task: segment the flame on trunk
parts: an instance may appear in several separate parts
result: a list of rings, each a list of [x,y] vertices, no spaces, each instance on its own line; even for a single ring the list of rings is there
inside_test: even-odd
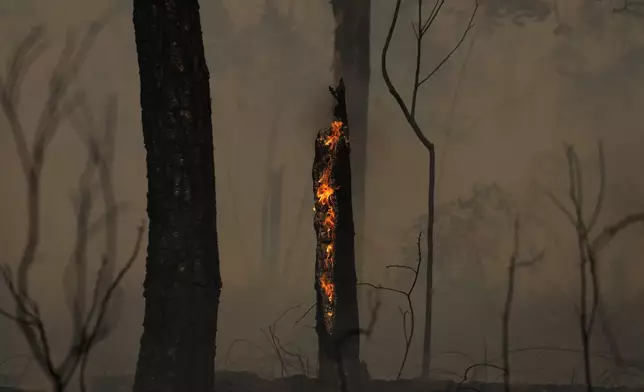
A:
[[[333,173],[338,144],[343,136],[343,123],[339,121],[333,121],[330,128],[319,134],[318,139],[327,149],[321,167],[321,172],[316,182],[315,199],[315,204],[314,208],[317,231],[318,254],[322,253],[318,260],[318,282],[323,295],[323,306],[324,320],[327,331],[331,335],[335,314],[335,285],[333,276],[335,259],[335,231],[337,220],[337,209],[335,192],[338,188],[333,177]]]

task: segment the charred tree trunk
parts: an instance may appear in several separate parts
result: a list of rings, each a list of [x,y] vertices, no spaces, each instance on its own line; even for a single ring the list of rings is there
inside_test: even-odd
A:
[[[315,273],[316,309],[316,328],[319,346],[319,376],[322,381],[328,383],[339,383],[345,390],[347,385],[347,377],[350,381],[359,368],[359,324],[354,247],[354,228],[352,207],[350,149],[347,134],[348,124],[344,93],[344,84],[341,79],[337,89],[330,89],[337,101],[334,111],[334,120],[330,129],[321,131],[316,139],[313,172],[313,184],[315,211],[314,225],[317,237]]]
[[[351,162],[353,178],[353,199],[355,203],[354,216],[357,230],[355,239],[357,268],[360,273],[364,267],[365,231],[367,146],[369,85],[370,79],[370,44],[371,0],[331,0],[334,17],[336,21],[334,51],[334,72],[335,80],[343,78],[348,88],[346,105],[352,119],[350,132],[351,144]]]
[[[208,67],[205,62],[198,0],[134,0],[133,18],[140,76],[142,127],[147,157],[149,240],[144,293],[146,303],[140,347],[133,391],[138,392],[205,392],[214,390],[215,344],[218,305],[221,286],[217,235],[213,145]]]

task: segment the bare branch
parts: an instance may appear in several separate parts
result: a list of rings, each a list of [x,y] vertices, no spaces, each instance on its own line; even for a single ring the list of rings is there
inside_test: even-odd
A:
[[[116,257],[116,213],[119,207],[115,200],[111,176],[116,108],[114,99],[106,112],[104,136],[99,140],[89,135],[85,138],[88,156],[84,171],[79,179],[76,212],[76,239],[70,263],[76,271],[72,301],[72,313],[74,334],[63,360],[56,364],[52,356],[49,339],[38,305],[30,293],[29,280],[31,270],[40,241],[40,226],[41,180],[47,149],[63,121],[68,119],[75,110],[84,103],[85,97],[82,92],[70,93],[71,85],[103,25],[97,22],[92,25],[77,48],[70,34],[50,79],[49,92],[46,102],[40,114],[31,146],[26,141],[26,133],[17,114],[21,84],[30,67],[45,46],[40,42],[42,30],[33,30],[17,48],[6,70],[7,80],[0,80],[0,107],[5,115],[12,133],[27,185],[27,237],[15,279],[8,265],[2,266],[2,276],[15,305],[15,315],[2,309],[0,314],[14,321],[22,333],[36,362],[46,374],[56,392],[65,390],[79,367],[81,372],[80,389],[85,392],[85,369],[91,349],[109,334],[110,328],[106,323],[108,308],[112,304],[115,291],[137,258],[142,243],[143,225],[139,229],[137,240],[131,255],[113,281],[107,272]],[[90,235],[103,226],[106,230],[106,251],[100,266],[90,308],[86,310],[86,270],[89,263],[87,252]],[[92,182],[98,172],[105,211],[96,223],[90,220],[93,203]],[[111,281],[104,289],[100,289],[101,281]]]
[[[566,155],[568,163],[569,175],[569,197],[572,202],[575,209],[576,219],[582,218],[583,213],[583,178],[581,172],[581,166],[579,158],[572,145],[566,145]]]
[[[303,375],[307,375],[309,371],[308,366],[308,360],[304,358],[299,349],[298,352],[294,352],[288,349],[285,344],[283,344],[277,332],[277,327],[280,321],[290,312],[296,309],[300,308],[300,304],[285,309],[266,329],[260,327],[260,330],[271,347],[281,367],[281,377],[284,378],[288,373],[288,367],[297,368],[286,360],[285,356],[293,358],[297,360],[297,365],[300,371]],[[238,338],[234,343],[237,341],[244,341]],[[232,343],[229,350],[229,352],[232,348]]]
[[[30,32],[17,46],[10,57],[7,67],[6,74],[6,80],[0,75],[0,104],[7,120],[13,138],[24,175],[27,178],[32,165],[32,160],[22,123],[18,117],[16,105],[18,104],[20,87],[23,79],[30,67],[42,53],[44,45],[41,44],[42,36],[44,31],[42,27],[35,27]]]
[[[542,261],[545,256],[545,251],[541,250],[538,254],[531,258],[523,261],[518,261],[515,263],[517,268],[528,267],[529,267],[533,266],[541,261]]]
[[[615,223],[604,228],[601,233],[597,235],[591,244],[594,251],[599,252],[612,241],[613,238],[623,230],[637,223],[644,222],[644,213],[638,213],[634,214],[631,214],[624,217]]]
[[[452,49],[432,70],[430,73],[417,83],[417,87],[419,87],[423,84],[439,71],[442,67],[451,57],[462,44],[470,30],[474,27],[474,19],[478,10],[479,5],[478,0],[474,0],[475,5],[470,17],[469,21],[467,26],[456,45]]]
[[[545,195],[551,200],[556,207],[560,210],[573,226],[575,226],[576,222],[575,218],[571,212],[564,206],[560,199],[559,199],[550,191],[545,191]]]
[[[393,84],[389,76],[387,68],[387,57],[388,51],[395,29],[398,18],[402,0],[397,0],[388,34],[382,51],[381,62],[382,75],[390,93],[398,104],[405,118],[412,128],[417,137],[426,148],[433,148],[433,145],[422,132],[416,121],[414,116],[410,112],[401,96],[396,88]]]
[[[390,93],[398,105],[406,120],[419,141],[427,151],[429,160],[427,213],[427,290],[426,303],[425,338],[423,345],[423,360],[421,377],[426,379],[429,374],[431,351],[431,326],[434,256],[433,236],[434,230],[434,214],[435,180],[435,145],[424,133],[418,123],[416,116],[416,111],[419,88],[426,81],[445,63],[458,48],[464,40],[472,25],[474,17],[478,8],[478,1],[475,0],[475,7],[467,27],[457,44],[424,80],[420,81],[420,74],[422,63],[422,41],[430,27],[434,22],[444,3],[444,0],[437,0],[428,18],[423,18],[423,8],[424,0],[417,0],[417,29],[415,29],[416,47],[414,78],[411,101],[409,107],[405,102],[397,89],[392,82],[387,69],[387,55],[398,19],[402,0],[397,0],[395,6],[393,15],[381,54],[381,69],[383,78]],[[372,286],[373,287],[406,295],[406,293],[395,289]],[[418,269],[416,269],[414,282],[411,289],[415,286],[418,274]],[[406,322],[405,315],[403,322]]]
[[[361,282],[357,283],[357,286],[367,286],[375,289],[380,290],[388,291],[404,295],[406,295],[406,292],[402,290],[392,288],[380,285],[380,284],[376,285],[366,282]]]
[[[457,385],[456,391],[458,392],[459,391],[463,389],[463,385],[469,378],[469,373],[479,367],[487,367],[496,369],[505,373],[505,369],[499,366],[493,364],[487,363],[477,363],[466,368],[463,374],[462,378]]]
[[[314,303],[294,322],[293,327],[294,329],[311,311],[312,310],[313,310],[317,304],[318,303]]]
[[[606,168],[605,157],[603,148],[603,144],[600,139],[598,142],[599,184],[599,188],[595,206],[593,210],[590,218],[588,224],[588,232],[592,232],[592,231],[596,224],[602,208],[604,200],[605,193],[606,179]]]
[[[393,268],[406,269],[414,273],[418,272],[413,268],[409,266],[403,265],[399,265],[393,264],[395,265],[388,265],[384,268],[388,269]]]
[[[517,215],[514,220],[513,243],[513,247],[509,262],[507,288],[504,310],[502,320],[502,343],[503,365],[504,372],[503,376],[504,384],[504,392],[510,392],[510,376],[509,353],[509,332],[510,320],[514,295],[516,263],[520,245],[520,238],[519,231],[520,225],[519,218]]]
[[[390,265],[385,268],[397,268],[408,269],[414,272],[414,277],[412,282],[407,291],[397,289],[369,283],[358,283],[358,285],[368,286],[375,289],[397,293],[403,295],[407,302],[407,309],[398,308],[402,318],[402,325],[404,341],[404,352],[396,379],[400,379],[406,363],[415,331],[415,314],[413,304],[411,297],[416,286],[422,260],[421,246],[420,243],[422,236],[422,232],[420,232],[416,239],[417,255],[417,261],[416,268],[400,265]]]
[[[511,376],[509,354],[510,356],[510,326],[513,303],[514,299],[516,276],[516,272],[518,268],[531,266],[542,260],[545,252],[542,251],[534,257],[522,262],[517,261],[520,250],[520,222],[519,217],[517,214],[514,219],[513,242],[513,246],[511,255],[509,261],[508,270],[507,287],[502,320],[502,329],[501,334],[503,367],[505,370],[503,374],[503,384],[505,392],[510,392],[510,374]]]
[[[425,35],[429,29],[433,25],[435,18],[436,18],[445,2],[444,0],[436,0],[428,18],[423,22],[422,27],[420,31],[421,35]],[[419,20],[422,19],[422,7],[424,0],[418,0],[418,10]]]
[[[592,392],[593,386],[591,371],[591,355],[590,346],[593,329],[597,316],[601,317],[601,325],[613,355],[613,359],[616,365],[623,368],[624,362],[608,321],[603,312],[601,290],[598,271],[598,254],[618,233],[636,223],[644,222],[644,213],[630,214],[620,220],[614,224],[606,227],[592,239],[591,232],[598,222],[604,202],[606,180],[605,161],[602,142],[598,141],[599,187],[594,207],[588,222],[585,219],[583,177],[579,157],[572,145],[566,145],[565,150],[568,166],[569,196],[574,209],[574,213],[569,212],[558,199],[551,194],[547,194],[554,203],[574,226],[577,240],[579,259],[579,277],[580,281],[579,304],[579,328],[582,342],[584,365],[584,374],[588,392]]]

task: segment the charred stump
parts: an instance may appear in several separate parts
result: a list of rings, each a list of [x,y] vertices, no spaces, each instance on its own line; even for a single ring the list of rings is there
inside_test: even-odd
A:
[[[357,281],[354,248],[354,226],[352,205],[351,184],[350,147],[348,136],[348,122],[345,101],[345,87],[341,78],[337,89],[329,88],[336,100],[331,127],[320,131],[315,142],[315,155],[313,167],[313,187],[315,207],[314,224],[317,240],[315,269],[316,313],[316,329],[319,347],[319,378],[326,383],[339,384],[346,388],[347,372],[350,377],[353,369],[358,369],[359,361],[359,317],[356,285]]]

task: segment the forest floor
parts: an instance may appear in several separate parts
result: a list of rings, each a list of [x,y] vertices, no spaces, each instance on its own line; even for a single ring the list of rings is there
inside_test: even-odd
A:
[[[329,392],[334,390],[322,387],[316,380],[299,375],[270,380],[264,379],[250,372],[218,372],[216,380],[216,392]],[[503,392],[503,384],[495,383],[439,381],[422,382],[416,379],[394,380],[385,380],[371,379],[359,392]],[[121,377],[102,377],[92,383],[91,392],[132,392],[132,376],[123,376]],[[586,392],[586,387],[582,385],[553,385],[543,384],[525,385],[512,385],[512,392]],[[610,387],[595,387],[594,392],[644,392],[644,388]],[[29,392],[21,389],[0,386],[0,392]]]
[[[317,380],[301,376],[293,376],[271,380],[263,379],[252,373],[238,372],[222,372],[217,375],[216,392],[327,392],[331,391],[320,386]],[[499,392],[503,392],[503,383],[496,383],[437,381],[424,382],[417,379],[389,380],[371,379],[359,392]],[[586,392],[586,385],[518,385],[512,385],[512,392]],[[594,392],[644,392],[644,388],[607,387],[595,387]]]

